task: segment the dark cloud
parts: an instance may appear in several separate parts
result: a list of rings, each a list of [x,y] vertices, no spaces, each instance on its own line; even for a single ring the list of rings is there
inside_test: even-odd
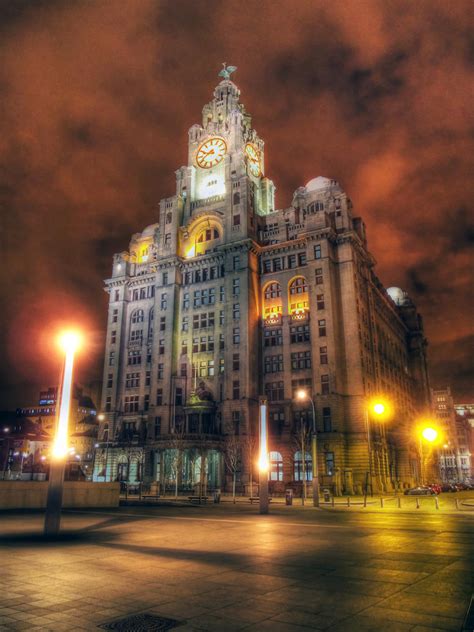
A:
[[[90,347],[82,360],[82,376],[100,377],[106,309],[102,280],[109,275],[112,254],[127,247],[130,235],[156,220],[158,199],[174,193],[174,170],[186,161],[187,128],[200,119],[201,108],[211,97],[222,60],[239,66],[236,77],[244,102],[266,144],[266,169],[277,185],[279,207],[289,204],[294,189],[318,174],[338,178],[368,226],[370,248],[378,261],[378,274],[386,286],[399,285],[409,290],[423,314],[430,347],[433,380],[436,385],[451,383],[458,396],[471,396],[466,344],[472,332],[472,260],[469,248],[472,242],[473,156],[472,102],[473,12],[471,2],[368,0],[364,2],[267,0],[242,2],[134,1],[58,2],[14,0],[0,4],[0,91],[0,192],[3,308],[1,312],[2,402],[13,407],[23,392],[30,394],[36,385],[56,382],[57,364],[48,335],[60,324],[75,319],[90,330]]]

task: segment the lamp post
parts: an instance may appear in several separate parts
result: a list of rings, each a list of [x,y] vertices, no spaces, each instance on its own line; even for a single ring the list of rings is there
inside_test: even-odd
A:
[[[60,528],[60,524],[66,460],[68,452],[68,427],[72,385],[72,379],[75,354],[80,344],[80,335],[71,331],[63,334],[60,339],[60,345],[65,355],[59,401],[59,413],[57,419],[56,432],[51,455],[49,480],[44,528],[44,535],[58,535]]]
[[[268,477],[269,466],[268,449],[268,427],[267,414],[268,408],[266,399],[262,398],[259,401],[259,458],[258,462],[259,470],[259,514],[268,514],[269,510]]]
[[[9,462],[9,448],[10,446],[9,441],[9,437],[8,432],[9,434],[10,429],[9,427],[5,427],[4,426],[3,431],[5,434],[6,446],[4,464],[3,471],[3,475],[2,479],[5,480],[5,477],[7,469]]]
[[[370,485],[371,497],[373,494],[373,469],[372,465],[373,461],[372,454],[372,443],[370,427],[370,413],[372,413],[374,417],[382,421],[388,413],[389,409],[388,404],[380,400],[374,400],[367,405],[365,409],[365,417],[367,437],[368,457],[369,469],[367,473],[364,496],[364,507],[367,503],[368,486]]]
[[[427,442],[430,446],[438,439],[439,435],[438,431],[432,426],[427,426],[422,429],[419,436],[420,465],[420,480],[422,486],[425,482],[425,463],[423,445],[423,440]]]
[[[310,400],[312,407],[312,474],[313,496],[313,507],[320,507],[319,486],[319,476],[317,454],[317,440],[316,417],[315,405],[313,399],[306,390],[300,389],[296,394],[297,399],[300,401]],[[302,455],[303,461],[305,458],[305,454]],[[303,481],[303,485],[305,485],[307,481]]]

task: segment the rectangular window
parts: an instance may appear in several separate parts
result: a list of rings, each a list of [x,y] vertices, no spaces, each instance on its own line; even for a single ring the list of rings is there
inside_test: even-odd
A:
[[[164,355],[165,351],[165,341],[164,339],[160,339],[159,342],[158,351],[159,355]]]
[[[265,384],[265,393],[267,397],[268,401],[280,401],[284,399],[284,384],[283,380],[278,382],[268,383]]]
[[[240,303],[234,303],[233,306],[233,319],[236,320],[240,319]]]
[[[267,273],[271,272],[272,264],[271,265],[271,260],[268,259],[263,261],[263,273]]]
[[[329,394],[329,375],[321,375],[321,394],[325,395]]]
[[[332,452],[326,452],[325,455],[325,465],[326,475],[331,476],[333,475],[335,470],[335,466],[334,453]]]
[[[141,352],[138,350],[132,350],[128,352],[128,365],[140,365],[141,363]]]
[[[114,351],[110,351],[109,356],[109,363],[108,361],[109,366],[113,366],[115,363],[115,353]]]
[[[162,310],[166,310],[167,308],[167,293],[163,293],[161,294],[160,309]]]
[[[163,390],[162,388],[158,388],[156,394],[156,405],[159,406],[163,405]]]
[[[219,334],[219,350],[224,350],[225,348],[225,343],[224,334],[220,333],[222,334]]]
[[[119,301],[120,299],[120,292],[119,290],[115,290],[114,297],[115,302]]]
[[[328,364],[328,362],[327,347],[325,346],[319,348],[320,356],[320,364]]]
[[[182,406],[183,404],[183,390],[181,387],[177,387],[175,390],[175,405],[178,406]]]
[[[149,394],[145,394],[144,397],[144,411],[148,411],[149,409],[150,400],[150,396]]]
[[[187,332],[189,329],[189,317],[187,316],[183,316],[182,319],[182,324],[181,329],[183,332]]]
[[[238,296],[240,293],[240,279],[236,278],[238,279],[233,279],[233,296]]]
[[[292,370],[299,370],[311,368],[311,351],[303,351],[301,352],[297,352],[291,353],[291,366]]]
[[[323,407],[323,428],[324,432],[331,432],[332,430],[331,408],[329,407]]]
[[[319,294],[316,296],[317,302],[317,308],[318,310],[322,310],[326,308],[325,307],[324,294]]]
[[[222,374],[223,374],[225,369],[225,365],[224,358],[220,358],[219,361],[219,373]]]
[[[213,377],[215,373],[214,360],[208,360],[208,362],[207,373],[208,377]]]
[[[161,417],[157,416],[154,421],[154,432],[155,438],[159,437],[159,436],[161,433]]]
[[[194,337],[193,339],[192,346],[192,353],[198,353],[199,351],[199,339],[198,337]]]
[[[159,363],[158,365],[157,372],[157,379],[164,379],[164,365],[163,363]]]
[[[305,252],[298,254],[298,262],[299,266],[301,266],[306,265],[307,261],[306,254]]]
[[[145,386],[150,386],[151,382],[151,371],[146,371],[145,378]]]
[[[118,310],[116,309],[114,309],[112,315],[112,322],[114,323],[118,322]]]
[[[219,291],[220,289],[219,295],[220,293],[220,299],[219,297],[220,302],[225,302],[225,286],[220,286]]]
[[[219,315],[219,325],[224,325],[224,310],[220,310]]]
[[[199,329],[199,323],[200,321],[199,314],[194,314],[193,317],[193,330]]]
[[[233,225],[236,226],[240,225],[240,214],[237,214],[233,216]]]
[[[282,263],[282,259],[280,258],[276,258],[272,260],[272,266],[273,272],[281,271],[283,268]]]
[[[207,351],[209,352],[213,352],[215,347],[214,342],[214,336],[212,335],[210,336],[208,336],[207,343]]]
[[[270,356],[265,357],[264,370],[266,374],[271,373],[283,372],[283,354],[278,355]]]
[[[318,320],[319,337],[325,337],[326,335],[326,320],[324,319],[320,319],[322,320]]]
[[[181,365],[180,372],[181,377],[187,377],[187,365],[186,363],[182,363]]]
[[[233,344],[240,344],[240,327],[235,327],[237,328],[233,328]]]
[[[317,268],[315,271],[315,281],[316,285],[322,285],[323,283],[323,275],[322,268]]]
[[[113,374],[111,373],[108,374],[107,383],[107,388],[112,388],[113,386]]]
[[[136,388],[140,386],[140,373],[136,372],[132,373],[127,373],[126,376],[126,380],[125,387],[128,388]]]
[[[240,255],[234,255],[233,258],[233,270],[236,271],[240,269]]]
[[[162,277],[162,283],[163,285],[167,285],[168,283],[168,274],[167,272],[163,272]]]
[[[233,371],[239,371],[240,369],[240,355],[238,354],[233,354]]]
[[[321,259],[322,254],[321,251],[321,246],[322,245],[318,244],[314,246],[314,258],[317,259]]]
[[[110,412],[111,410],[111,398],[109,395],[106,399],[105,410],[106,412]]]
[[[112,330],[114,331],[111,331],[111,336],[110,340],[111,344],[115,344],[116,342],[116,330]]]
[[[264,346],[266,347],[275,346],[279,346],[283,344],[282,329],[279,328],[275,329],[264,329]]]
[[[233,381],[232,385],[233,383],[232,398],[235,399],[233,400],[240,399],[240,383],[237,379],[236,381]]]
[[[190,303],[189,297],[189,293],[184,293],[183,296],[183,309],[189,309]]]
[[[306,325],[290,326],[290,339],[291,343],[308,342],[310,339],[310,333],[309,324],[304,324]]]
[[[143,338],[143,331],[142,329],[138,329],[136,330],[132,330],[130,333],[130,342],[139,343],[141,343]]]
[[[160,317],[160,320],[159,331],[165,331],[166,327],[166,317]]]
[[[183,355],[187,355],[188,342],[187,339],[183,339],[181,343],[181,354]]]
[[[293,254],[288,256],[288,268],[291,269],[296,268],[297,266],[297,258],[295,254]]]
[[[135,395],[131,396],[125,396],[124,411],[125,413],[129,413],[138,412],[139,408],[139,397],[138,395]]]

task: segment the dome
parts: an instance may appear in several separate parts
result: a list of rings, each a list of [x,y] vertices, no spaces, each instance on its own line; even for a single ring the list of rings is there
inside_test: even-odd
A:
[[[387,293],[392,300],[396,305],[403,305],[407,297],[407,293],[400,288],[396,287],[391,287],[387,289]]]
[[[159,225],[160,224],[156,223],[148,226],[143,230],[141,234],[141,238],[149,237],[153,237],[155,232],[158,227],[159,229]]]
[[[338,185],[337,181],[321,176],[311,179],[305,186],[307,192],[322,190],[327,188],[333,185]]]

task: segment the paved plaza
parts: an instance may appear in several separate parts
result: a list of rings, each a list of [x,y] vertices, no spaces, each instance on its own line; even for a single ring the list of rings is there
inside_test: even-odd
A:
[[[473,515],[469,511],[453,513],[431,511],[315,509],[274,505],[269,516],[260,516],[256,506],[223,504],[206,506],[122,507],[116,510],[66,511],[63,517],[63,537],[58,541],[44,541],[41,535],[43,517],[40,513],[1,513],[0,555],[2,560],[0,630],[95,630],[133,614],[155,615],[180,622],[179,630],[256,630],[278,632],[303,632],[308,629],[342,632],[365,630],[389,632],[444,630],[460,631],[470,603],[472,587]],[[150,618],[144,627],[118,629],[166,629],[152,626]]]

